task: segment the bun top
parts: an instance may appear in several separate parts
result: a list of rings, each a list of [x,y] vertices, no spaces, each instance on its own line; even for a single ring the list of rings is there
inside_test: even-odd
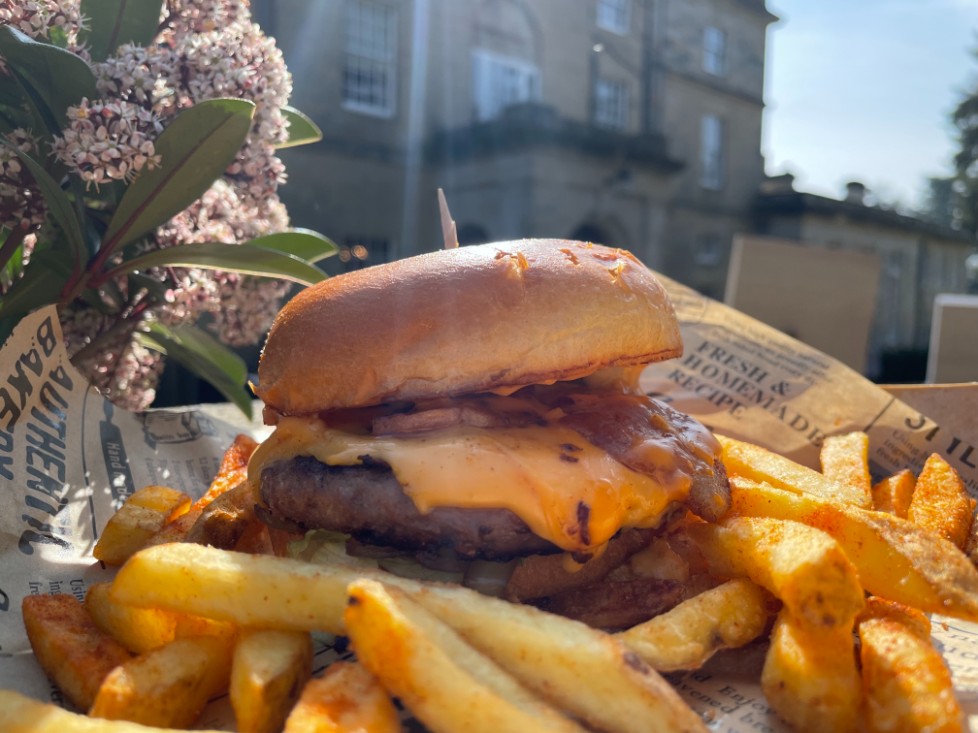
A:
[[[337,276],[302,291],[283,308],[272,325],[260,361],[257,394],[270,408],[287,415],[455,395],[581,378],[605,367],[640,365],[679,356],[683,347],[673,307],[657,278],[629,252],[586,243],[557,240],[521,240],[442,250]]]

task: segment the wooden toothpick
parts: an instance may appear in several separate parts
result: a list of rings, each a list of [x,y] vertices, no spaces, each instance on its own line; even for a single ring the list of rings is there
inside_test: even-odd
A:
[[[455,221],[452,219],[444,192],[442,188],[438,188],[437,191],[439,205],[441,224],[445,249],[453,249],[458,247],[457,231]]]

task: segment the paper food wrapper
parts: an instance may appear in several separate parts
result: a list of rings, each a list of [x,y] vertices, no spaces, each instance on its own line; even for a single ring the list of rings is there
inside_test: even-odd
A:
[[[151,484],[169,485],[197,497],[205,490],[234,434],[261,430],[243,418],[219,419],[209,407],[130,414],[117,408],[91,389],[69,363],[54,308],[44,309],[23,320],[0,353],[0,686],[44,700],[62,701],[33,658],[20,615],[21,600],[28,594],[63,592],[83,598],[89,584],[111,579],[113,572],[91,559],[91,550],[109,517],[136,488]],[[686,346],[683,358],[650,367],[642,377],[645,389],[725,434],[762,444],[816,468],[820,438],[828,434],[865,429],[870,436],[872,469],[878,476],[908,467],[918,472],[929,453],[941,452],[959,471],[972,492],[978,495],[978,459],[973,438],[960,431],[974,429],[970,416],[948,413],[925,415],[830,358],[742,314],[664,278],[676,306]],[[722,656],[702,670],[669,677],[682,695],[714,730],[733,733],[789,730],[768,708],[758,684],[763,649]],[[978,724],[978,625],[935,618],[934,639],[950,665],[959,699]],[[226,722],[227,706],[219,701],[201,722],[211,726]],[[317,645],[318,667],[329,660],[328,639]]]

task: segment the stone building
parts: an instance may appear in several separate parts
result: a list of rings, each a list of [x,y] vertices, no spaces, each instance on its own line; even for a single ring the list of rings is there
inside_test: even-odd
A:
[[[342,267],[353,267],[415,254],[441,246],[435,191],[444,188],[463,243],[538,236],[571,237],[628,247],[650,265],[720,298],[732,235],[743,229],[764,172],[760,149],[766,28],[774,19],[761,0],[253,0],[255,17],[277,40],[295,77],[294,103],[324,128],[324,142],[283,153],[290,179],[282,193],[295,223],[325,232],[344,247]]]
[[[870,204],[865,187],[859,182],[849,182],[845,198],[839,200],[794,190],[792,175],[783,175],[767,179],[753,205],[749,229],[756,233],[803,243],[872,254],[880,257],[881,267],[875,319],[869,346],[869,375],[885,382],[923,380],[935,297],[942,293],[965,293],[969,286],[966,262],[976,246],[974,239],[966,233]]]

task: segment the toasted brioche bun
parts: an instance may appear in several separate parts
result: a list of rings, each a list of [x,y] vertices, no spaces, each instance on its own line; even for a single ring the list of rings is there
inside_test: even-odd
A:
[[[284,307],[271,327],[260,362],[257,395],[270,407],[282,415],[297,415],[404,400],[417,400],[580,378],[605,367],[641,365],[681,355],[682,343],[672,304],[655,276],[629,252],[597,245],[558,240],[521,240],[438,251],[333,277],[301,292]]]

